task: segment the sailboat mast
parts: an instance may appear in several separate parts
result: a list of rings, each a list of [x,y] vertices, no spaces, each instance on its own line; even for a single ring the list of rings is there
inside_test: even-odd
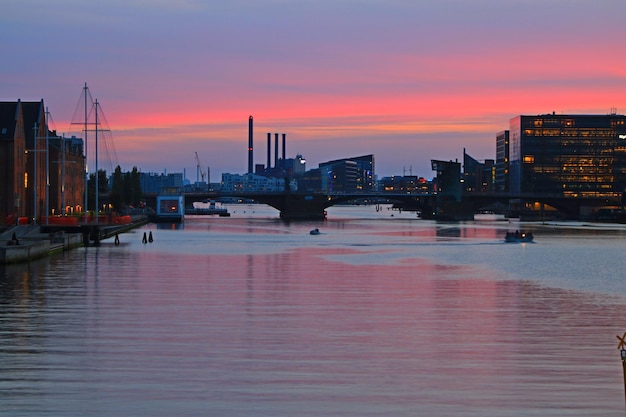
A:
[[[45,201],[46,205],[46,225],[50,224],[49,223],[49,212],[50,214],[49,205],[49,199],[50,181],[49,158],[49,120],[50,114],[46,106],[45,117],[46,137],[45,135],[46,143],[46,177]]]
[[[96,224],[98,223],[99,205],[99,182],[98,159],[98,100],[96,97],[95,104],[95,204]]]
[[[84,152],[85,156],[84,165],[85,178],[84,185],[84,207],[83,212],[86,217],[88,209],[88,175],[89,177],[88,168],[88,151],[87,146],[88,124],[88,109],[87,105],[88,91],[87,83],[85,83],[84,88]],[[87,220],[85,216],[85,221]]]

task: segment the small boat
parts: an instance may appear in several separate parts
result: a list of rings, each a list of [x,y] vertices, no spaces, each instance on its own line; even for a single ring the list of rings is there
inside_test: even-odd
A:
[[[507,232],[505,238],[505,242],[512,243],[528,242],[532,242],[534,237],[532,233],[530,232],[524,232],[516,231],[514,232]]]
[[[309,232],[311,236],[312,235],[319,235],[320,233],[319,229],[317,228],[314,229]]]

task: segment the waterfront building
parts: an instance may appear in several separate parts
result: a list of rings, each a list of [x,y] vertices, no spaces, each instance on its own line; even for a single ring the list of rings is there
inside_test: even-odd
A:
[[[84,160],[82,140],[75,137],[67,139],[47,130],[46,114],[43,100],[35,102],[26,102],[19,100],[12,102],[0,102],[0,223],[13,223],[16,218],[25,217],[31,219],[43,216],[83,211],[84,181]]]
[[[57,135],[55,131],[51,131],[48,138],[49,144],[48,148],[49,156],[49,180],[50,184],[49,191],[49,214],[53,216],[56,215],[77,214],[82,212],[82,207],[84,203],[84,161],[83,140],[74,136],[67,138]]]
[[[605,198],[614,201],[621,198],[626,189],[626,116],[613,113],[606,115],[569,115],[552,113],[543,115],[531,116],[520,115],[510,120],[509,139],[509,185],[511,193],[541,194],[571,198]]]
[[[26,131],[24,127],[24,121],[21,103],[18,99],[18,102],[0,102],[0,223],[13,222],[15,218],[27,216],[26,205],[26,153]]]

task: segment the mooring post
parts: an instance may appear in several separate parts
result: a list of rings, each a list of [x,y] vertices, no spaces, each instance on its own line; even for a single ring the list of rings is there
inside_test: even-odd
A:
[[[617,339],[620,341],[618,345],[618,348],[620,351],[621,358],[623,371],[624,385],[625,401],[625,407],[626,405],[626,331],[621,337],[617,334]]]

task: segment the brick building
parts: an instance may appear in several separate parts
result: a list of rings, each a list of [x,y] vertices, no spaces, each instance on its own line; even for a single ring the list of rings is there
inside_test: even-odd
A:
[[[58,137],[54,132],[47,132],[47,126],[44,102],[25,102],[18,100],[14,102],[0,102],[0,224],[13,223],[17,217],[38,218],[47,214],[62,214],[64,202],[66,207],[73,207],[69,212],[81,211],[84,186],[84,161],[82,140],[75,138],[67,139]]]

